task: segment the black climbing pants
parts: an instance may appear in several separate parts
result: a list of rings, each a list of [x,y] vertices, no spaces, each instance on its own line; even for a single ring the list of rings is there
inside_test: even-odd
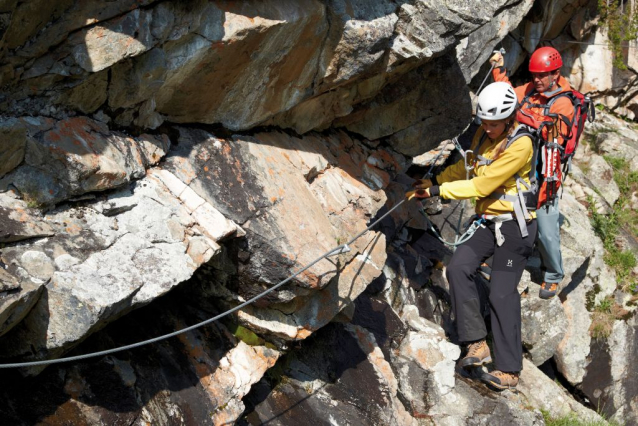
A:
[[[487,329],[482,315],[478,289],[474,280],[478,268],[488,257],[493,256],[489,302],[495,364],[496,369],[506,372],[519,372],[522,368],[521,317],[520,297],[517,288],[528,259],[532,252],[537,233],[537,224],[535,219],[527,223],[528,237],[522,238],[518,223],[514,220],[502,223],[501,232],[506,242],[497,247],[495,235],[495,224],[490,222],[483,228],[479,228],[472,238],[457,248],[447,268],[447,277],[450,287],[452,306],[460,342],[471,342],[483,339],[487,336]]]

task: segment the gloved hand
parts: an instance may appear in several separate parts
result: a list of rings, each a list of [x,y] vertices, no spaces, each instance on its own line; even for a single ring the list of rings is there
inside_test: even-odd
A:
[[[416,190],[407,192],[405,197],[409,200],[411,200],[414,198],[422,199],[431,197],[429,189],[418,189]]]
[[[419,179],[412,183],[412,187],[416,188],[417,189],[425,189],[430,188],[433,184],[431,180],[429,179]]]
[[[499,52],[501,51],[494,51],[492,57],[490,57],[489,62],[495,66],[493,67],[500,67],[504,66],[504,60],[503,55]]]

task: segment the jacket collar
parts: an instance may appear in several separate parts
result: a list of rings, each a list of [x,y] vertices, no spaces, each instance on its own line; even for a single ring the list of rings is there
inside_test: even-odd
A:
[[[568,81],[561,75],[557,81],[555,89],[541,93],[538,93],[546,98],[550,98],[560,93],[571,91],[572,89]],[[533,91],[537,93],[532,82],[527,85],[525,92],[527,95]]]

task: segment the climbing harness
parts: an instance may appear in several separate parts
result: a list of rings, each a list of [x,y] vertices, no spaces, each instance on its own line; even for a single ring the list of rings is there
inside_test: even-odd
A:
[[[94,357],[102,356],[136,348],[142,346],[158,342],[193,330],[214,322],[239,310],[251,304],[284,285],[297,276],[310,268],[323,259],[351,251],[350,245],[379,223],[407,200],[403,199],[390,209],[377,220],[346,243],[340,245],[335,248],[330,250],[314,260],[309,264],[292,275],[270,288],[237,306],[211,318],[180,330],[143,341],[123,346],[102,351],[75,356],[54,359],[15,363],[0,364],[0,369],[30,367],[76,361]]]
[[[538,139],[537,132],[528,126],[519,123],[510,136],[507,137],[507,141],[504,149],[508,148],[517,140],[522,137],[529,137],[532,141],[533,150],[531,162],[532,166],[528,175],[529,184],[518,174],[514,175],[517,191],[516,195],[501,193],[494,193],[490,194],[489,198],[498,200],[511,202],[514,209],[514,218],[516,219],[523,237],[527,237],[528,234],[526,221],[531,219],[530,211],[536,210],[539,190],[536,175],[535,165],[538,157]],[[488,136],[484,134],[474,150],[474,156],[478,159],[477,166],[489,165],[495,160],[484,158],[478,154],[481,145]]]
[[[463,200],[459,220],[457,224],[455,242],[449,242],[444,240],[434,226],[421,203],[420,204],[420,211],[425,218],[428,227],[437,238],[445,245],[454,248],[469,240],[479,228],[485,227],[486,222],[495,222],[495,233],[497,245],[502,245],[504,241],[500,228],[503,222],[516,220],[523,237],[528,236],[527,225],[526,221],[532,218],[529,211],[536,210],[538,191],[535,168],[532,167],[528,176],[530,185],[518,174],[514,175],[516,182],[517,194],[493,193],[488,198],[511,202],[514,209],[514,214],[509,213],[498,215],[474,215],[462,226],[462,220],[466,207],[467,200]],[[453,138],[455,147],[463,157],[467,181],[470,177],[470,173],[473,172],[475,166],[486,166],[491,164],[494,160],[483,157],[479,153],[481,147],[487,137],[484,133],[473,151],[463,150],[457,138]],[[531,138],[533,147],[532,164],[535,164],[538,154],[536,131],[525,125],[519,124],[509,137],[504,148],[506,149],[519,138],[526,136]],[[470,152],[476,162],[472,165],[468,159]],[[463,228],[467,229],[461,235],[460,231]]]

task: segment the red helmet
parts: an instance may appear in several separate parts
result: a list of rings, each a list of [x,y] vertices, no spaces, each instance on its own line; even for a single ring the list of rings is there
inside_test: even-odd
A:
[[[535,73],[553,71],[561,68],[563,64],[561,57],[558,51],[551,47],[541,47],[532,54],[529,64],[529,72]]]

